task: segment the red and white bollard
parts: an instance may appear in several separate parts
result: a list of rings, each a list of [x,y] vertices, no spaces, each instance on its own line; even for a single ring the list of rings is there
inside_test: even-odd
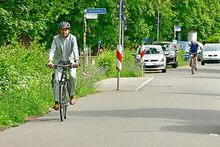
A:
[[[120,71],[122,68],[122,62],[123,50],[123,46],[122,45],[118,45],[117,48],[117,56],[116,54],[117,58],[117,62],[116,65],[117,63],[116,68],[118,71],[117,86],[117,90],[119,90],[119,87],[120,83],[119,85],[120,77]]]
[[[141,51],[140,61],[142,65],[142,78],[143,76],[143,71],[144,61],[144,57],[143,59],[145,52],[143,45],[142,45],[140,49]]]
[[[123,49],[122,45],[118,45],[117,48],[117,63],[116,68],[119,72],[121,70],[122,66],[122,59],[123,53],[122,54],[123,50]]]

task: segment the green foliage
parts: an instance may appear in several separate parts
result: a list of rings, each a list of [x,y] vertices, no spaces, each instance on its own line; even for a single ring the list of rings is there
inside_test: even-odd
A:
[[[115,16],[117,12],[115,8],[116,0],[79,0],[81,1],[73,0],[43,0],[39,1],[31,0],[8,0],[0,3],[0,26],[1,28],[0,33],[5,35],[0,35],[0,44],[15,42],[18,40],[18,36],[22,34],[29,36],[32,41],[36,38],[40,38],[40,42],[47,42],[47,48],[49,48],[53,36],[59,33],[58,24],[62,21],[69,21],[72,26],[71,32],[77,36],[79,47],[83,49],[83,11],[88,8],[106,8],[107,13],[103,15],[99,15],[97,20],[87,20],[88,25],[87,40],[87,45],[90,47],[96,45],[100,37],[102,38],[102,44],[105,48],[114,49],[114,47],[118,41],[118,21]],[[127,13],[127,29],[125,32],[125,44],[129,47],[134,47],[140,44],[143,38],[148,38],[149,36],[151,41],[156,40],[156,12],[160,12],[162,15],[162,27],[160,30],[160,40],[172,41],[173,37],[173,28],[176,24],[182,27],[182,40],[187,40],[187,31],[194,30],[198,32],[198,40],[209,40],[210,38],[214,38],[220,27],[220,5],[219,0],[170,0],[127,0],[128,7],[125,13]]]
[[[49,70],[45,65],[47,61],[43,52],[45,45],[39,45],[34,42],[29,49],[27,49],[19,45],[10,45],[6,47],[2,47],[0,50],[0,75],[1,73],[0,80],[1,83],[0,88],[0,126],[7,126],[11,124],[16,125],[12,122],[24,122],[27,117],[29,116],[42,114],[43,111],[47,109],[52,103],[52,88],[48,87],[48,83],[50,83],[50,77],[48,77]]]
[[[116,73],[116,51],[108,51],[106,50],[103,55],[101,55],[98,57],[97,57],[96,61],[97,67],[102,68],[106,70],[106,76],[109,77],[113,76],[114,74],[115,71]]]
[[[219,42],[220,38],[220,29],[218,30],[217,30],[216,34],[215,32],[213,36],[207,39],[202,41],[202,42],[207,43],[219,43],[220,41]]]
[[[41,39],[45,38],[48,33],[47,31],[49,27],[48,23],[54,23],[62,14],[66,14],[70,13],[64,7],[69,5],[68,4],[65,0],[54,0],[56,1],[46,0],[39,1],[31,0],[7,0],[1,4],[0,11],[0,26],[1,28],[0,33],[2,34],[6,34],[0,37],[0,44],[1,44],[5,41],[10,42],[17,41],[19,35],[23,34],[28,35],[33,41],[36,37],[40,37]]]
[[[181,50],[180,48],[178,55],[178,66],[185,66],[189,64],[188,61],[187,62],[184,58],[185,54],[184,50]]]
[[[123,54],[122,68],[120,72],[120,76],[123,77],[137,77],[141,76],[141,68],[135,64],[134,59],[133,55],[131,54],[135,52],[134,50],[124,49]],[[98,68],[105,69],[106,71],[105,73],[106,77],[117,77],[117,73],[118,73],[116,69],[116,51],[105,51],[103,55],[101,55],[97,58],[96,63]]]
[[[76,93],[76,97],[81,97],[85,96],[89,94],[95,93],[96,91],[95,83],[98,81],[99,81],[105,77],[105,70],[101,68],[97,68],[96,66],[92,65],[90,65],[90,66],[86,68],[86,72],[89,72],[89,74],[87,77],[84,72],[82,68],[79,68],[79,70],[77,70],[77,80]]]

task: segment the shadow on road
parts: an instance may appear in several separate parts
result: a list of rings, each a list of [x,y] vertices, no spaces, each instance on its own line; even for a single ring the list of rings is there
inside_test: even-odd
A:
[[[215,74],[219,74],[220,72],[220,70],[218,69],[207,69],[198,67],[198,68],[197,72],[200,73],[204,73]],[[179,72],[190,72],[190,67],[188,68],[180,68],[178,69],[177,67],[176,71]]]
[[[191,122],[190,123],[186,122],[178,125],[174,125],[166,126],[161,128],[162,131],[181,132],[182,133],[204,134],[218,134],[219,136],[220,132],[220,124],[204,123],[199,122],[195,123]]]
[[[176,122],[179,125],[174,125],[162,127],[161,130],[164,131],[169,131],[187,133],[197,133],[204,134],[215,133],[220,134],[220,111],[216,110],[201,110],[189,109],[167,108],[145,108],[141,109],[137,109],[117,110],[110,110],[102,111],[104,110],[96,111],[72,111],[68,112],[69,116],[74,117],[109,117],[130,118],[156,118],[169,119]]]
[[[220,99],[217,97],[220,97],[220,93],[211,93],[197,92],[167,92],[164,94],[174,94],[174,95],[178,94],[189,95],[204,96],[208,96]]]

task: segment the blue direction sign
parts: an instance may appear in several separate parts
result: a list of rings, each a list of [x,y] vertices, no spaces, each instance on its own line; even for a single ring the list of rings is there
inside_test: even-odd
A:
[[[106,9],[104,8],[97,8],[95,9],[87,9],[87,13],[92,13],[101,14],[105,14],[106,13]]]
[[[143,38],[144,43],[149,43],[149,38]]]
[[[181,26],[174,26],[175,31],[181,31]]]

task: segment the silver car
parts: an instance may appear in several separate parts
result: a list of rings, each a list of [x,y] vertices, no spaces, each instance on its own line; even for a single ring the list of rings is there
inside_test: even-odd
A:
[[[201,64],[204,65],[206,64],[204,63],[219,63],[220,61],[220,44],[205,44],[202,51],[201,56]]]
[[[162,72],[166,72],[166,58],[164,54],[161,46],[159,45],[143,45],[143,49],[145,50],[145,54],[143,58],[144,62],[144,66],[146,70],[162,70]],[[142,48],[138,48],[136,56],[136,61],[138,61],[141,65],[140,56],[140,49]]]

